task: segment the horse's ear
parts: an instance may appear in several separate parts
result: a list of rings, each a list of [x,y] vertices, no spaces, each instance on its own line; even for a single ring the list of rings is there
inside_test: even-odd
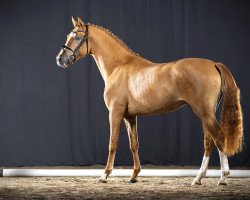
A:
[[[82,20],[78,17],[77,16],[78,22],[78,26],[83,27],[84,26],[84,22],[82,22]]]
[[[72,22],[74,27],[77,27],[78,23],[74,18],[72,15]]]

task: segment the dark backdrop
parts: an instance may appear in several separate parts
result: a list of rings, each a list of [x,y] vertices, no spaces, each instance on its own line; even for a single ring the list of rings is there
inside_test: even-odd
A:
[[[78,165],[105,164],[107,158],[109,133],[108,112],[104,104],[103,95],[104,83],[92,57],[88,56],[74,65],[68,70],[63,70],[56,65],[55,58],[61,45],[65,43],[66,35],[72,30],[71,16],[79,16],[86,22],[94,23],[108,28],[126,42],[129,47],[144,57],[155,62],[167,62],[186,57],[202,57],[222,62],[229,67],[241,89],[244,117],[245,141],[244,152],[230,159],[231,166],[250,165],[249,151],[250,139],[249,133],[250,119],[249,104],[250,100],[249,85],[250,65],[249,61],[250,51],[250,11],[249,1],[216,1],[206,0],[201,1],[159,0],[77,0],[73,1],[52,0],[0,0],[0,166],[65,165]],[[140,147],[140,156],[142,164],[147,163],[169,165],[200,165],[203,153],[203,134],[200,121],[187,106],[175,112],[159,116],[139,117],[138,124]],[[116,165],[132,165],[132,159],[129,148],[127,136],[123,125],[120,139],[120,143],[116,159]],[[210,164],[215,165],[220,163],[215,149]]]

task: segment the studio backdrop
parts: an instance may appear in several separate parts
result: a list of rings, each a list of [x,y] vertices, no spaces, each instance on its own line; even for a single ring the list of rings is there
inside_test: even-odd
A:
[[[90,22],[107,28],[122,39],[129,47],[142,56],[154,62],[167,62],[187,57],[201,57],[224,63],[231,71],[238,85],[241,89],[242,104],[244,116],[244,151],[228,160],[232,166],[250,166],[250,122],[249,104],[250,100],[250,22],[249,1],[207,0],[109,0],[21,0],[0,0],[0,166],[70,165],[82,165],[105,164],[108,153],[109,130],[108,113],[103,98],[104,83],[93,58],[89,56],[73,65],[68,69],[59,68],[56,64],[56,56],[66,39],[66,35],[72,30],[71,16],[81,17],[84,22]],[[203,133],[201,123],[190,107],[186,106],[177,111],[159,116],[148,116],[138,117],[138,127],[140,147],[139,151],[142,164],[180,165],[200,165],[203,154]],[[122,125],[118,150],[115,165],[132,165],[132,158],[124,125]],[[216,149],[214,149],[210,164],[215,165],[220,164]]]

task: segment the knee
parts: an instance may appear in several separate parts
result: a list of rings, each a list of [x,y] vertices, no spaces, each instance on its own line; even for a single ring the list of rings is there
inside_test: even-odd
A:
[[[117,142],[112,142],[109,146],[109,152],[112,153],[113,153],[117,150],[118,144]]]
[[[111,154],[115,152],[116,152],[117,148],[118,147],[109,147],[109,151]]]

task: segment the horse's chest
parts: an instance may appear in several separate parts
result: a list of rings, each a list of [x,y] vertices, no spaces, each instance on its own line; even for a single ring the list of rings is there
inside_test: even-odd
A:
[[[104,100],[106,105],[108,109],[111,109],[114,105],[119,104],[124,106],[125,108],[126,101],[127,97],[126,99],[127,94],[126,91],[124,87],[125,84],[123,83],[117,84],[119,83],[111,83],[113,84],[108,84],[105,86],[104,95]]]

